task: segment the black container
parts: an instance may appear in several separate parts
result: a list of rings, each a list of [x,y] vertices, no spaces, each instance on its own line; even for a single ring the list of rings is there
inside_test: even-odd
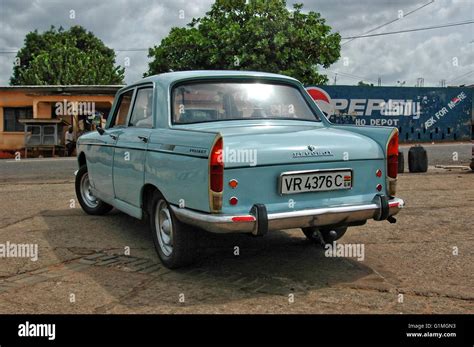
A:
[[[426,150],[421,146],[414,146],[409,149],[408,157],[408,161],[409,171],[414,173],[419,172],[427,172],[428,166],[428,159]]]

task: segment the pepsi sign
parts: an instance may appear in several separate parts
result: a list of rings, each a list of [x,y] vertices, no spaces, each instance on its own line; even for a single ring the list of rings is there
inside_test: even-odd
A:
[[[337,86],[310,86],[305,88],[321,110],[333,123],[342,124],[348,124],[397,127],[401,134],[401,141],[465,140],[470,140],[470,124],[472,104],[472,91],[465,88],[428,88],[394,87]]]

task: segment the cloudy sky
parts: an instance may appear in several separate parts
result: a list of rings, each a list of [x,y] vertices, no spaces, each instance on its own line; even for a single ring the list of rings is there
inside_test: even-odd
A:
[[[130,83],[140,78],[148,65],[147,48],[159,43],[173,26],[183,26],[194,17],[202,16],[209,9],[214,0],[83,0],[79,1],[65,0],[0,0],[0,85],[8,84],[15,54],[10,53],[22,47],[24,36],[30,31],[37,29],[41,31],[48,29],[51,25],[67,27],[74,25],[81,25],[95,33],[107,45],[117,51],[117,63],[123,66],[127,57],[131,63],[126,69],[126,82]],[[383,85],[396,85],[398,81],[405,81],[407,86],[414,86],[420,77],[424,78],[424,86],[438,86],[443,79],[449,85],[474,84],[474,24],[422,31],[418,31],[400,34],[379,36],[342,41],[341,59],[325,72],[333,84],[337,72],[337,84],[355,84],[362,79],[376,84],[380,76]],[[393,20],[399,19],[370,33],[374,34],[456,23],[474,19],[474,0],[431,0],[287,0],[288,6],[296,2],[303,2],[305,10],[319,11],[331,27],[343,37],[360,35]],[[410,14],[424,4],[428,5]]]

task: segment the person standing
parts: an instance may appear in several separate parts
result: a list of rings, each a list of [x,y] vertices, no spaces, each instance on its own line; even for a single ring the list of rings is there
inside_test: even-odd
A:
[[[71,156],[74,150],[75,146],[75,141],[73,132],[73,128],[74,127],[70,126],[69,127],[65,134],[65,143],[67,154],[67,156]]]

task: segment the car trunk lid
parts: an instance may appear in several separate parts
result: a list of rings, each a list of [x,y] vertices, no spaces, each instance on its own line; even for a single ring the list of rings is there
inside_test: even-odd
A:
[[[384,159],[383,149],[374,141],[366,136],[333,127],[330,128],[318,125],[309,127],[305,125],[279,126],[256,126],[252,127],[244,126],[220,128],[219,131],[223,138],[223,158],[226,168],[250,166],[283,165],[287,164],[321,162],[333,162],[374,159]]]

